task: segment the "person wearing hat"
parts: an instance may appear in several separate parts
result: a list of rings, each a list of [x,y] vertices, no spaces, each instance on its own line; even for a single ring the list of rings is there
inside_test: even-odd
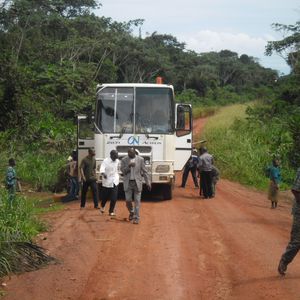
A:
[[[79,186],[78,179],[78,175],[77,156],[77,152],[73,151],[71,156],[68,157],[68,161],[66,169],[66,173],[70,188],[68,194],[62,198],[62,202],[68,202],[74,200],[78,200]]]
[[[199,158],[197,149],[193,149],[192,152],[192,154],[187,162],[184,167],[184,171],[183,171],[181,187],[184,188],[185,188],[186,183],[189,173],[190,172],[191,172],[195,187],[195,188],[199,188],[198,182],[197,179],[197,167],[199,163]]]

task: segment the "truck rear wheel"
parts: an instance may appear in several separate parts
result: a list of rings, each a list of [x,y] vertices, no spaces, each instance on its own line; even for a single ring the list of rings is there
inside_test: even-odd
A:
[[[172,198],[173,186],[171,185],[165,185],[162,187],[162,191],[163,199],[166,200],[171,200]]]

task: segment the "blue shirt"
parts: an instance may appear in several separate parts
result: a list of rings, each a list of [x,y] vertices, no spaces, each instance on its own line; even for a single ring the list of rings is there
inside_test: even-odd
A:
[[[16,177],[16,173],[15,169],[11,166],[10,165],[7,169],[6,174],[6,185],[9,186],[15,186],[17,181]]]
[[[279,167],[271,166],[270,169],[270,180],[274,181],[277,185],[278,184],[281,182],[281,171]]]

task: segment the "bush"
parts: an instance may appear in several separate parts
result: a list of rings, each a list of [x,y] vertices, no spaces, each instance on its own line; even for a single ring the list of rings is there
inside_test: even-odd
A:
[[[210,119],[204,129],[203,138],[208,141],[209,151],[214,155],[217,165],[220,167],[223,177],[251,186],[261,189],[266,189],[268,180],[264,173],[265,167],[270,164],[273,157],[280,157],[282,164],[282,171],[283,183],[282,188],[288,188],[294,177],[294,172],[290,166],[288,158],[288,154],[292,146],[292,140],[289,132],[282,128],[276,119],[269,123],[261,122],[256,122],[252,119],[246,120],[246,116],[245,112],[246,106],[239,106],[235,105],[233,106],[224,108],[216,115]]]

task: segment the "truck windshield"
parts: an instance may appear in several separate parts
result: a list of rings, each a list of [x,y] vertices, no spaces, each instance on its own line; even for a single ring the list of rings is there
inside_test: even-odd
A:
[[[173,91],[169,88],[159,88],[137,87],[134,94],[134,88],[120,87],[108,87],[101,90],[97,96],[96,123],[101,132],[106,133],[170,133],[174,132],[173,111]]]
[[[136,88],[136,107],[135,112],[136,120],[136,124],[135,133],[169,133],[173,132],[173,93],[171,89],[167,88]]]

